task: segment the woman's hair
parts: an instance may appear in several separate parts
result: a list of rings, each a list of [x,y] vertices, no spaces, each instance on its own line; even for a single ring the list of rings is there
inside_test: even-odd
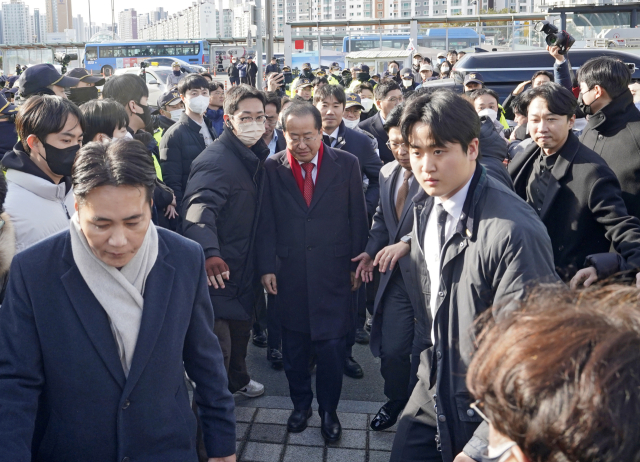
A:
[[[482,402],[481,406],[494,428],[517,444],[531,462],[603,462],[640,461],[640,455],[640,323],[639,291],[634,288],[618,285],[577,291],[556,287],[539,287],[532,292],[519,308],[505,313],[497,310],[487,312],[479,318],[479,347],[469,367],[466,382],[471,394]]]
[[[123,106],[118,102],[112,99],[103,99],[101,100],[92,100],[81,105],[80,110],[84,117],[84,133],[83,138],[85,143],[92,142],[97,134],[103,134],[112,139],[114,130],[129,126],[129,118]]]

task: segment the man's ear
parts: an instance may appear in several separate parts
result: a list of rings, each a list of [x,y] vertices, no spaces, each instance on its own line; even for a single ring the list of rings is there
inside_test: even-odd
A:
[[[376,107],[379,109],[377,110],[381,110],[381,101],[377,99],[374,99]]]
[[[474,138],[468,145],[467,156],[469,156],[470,160],[477,160],[479,155],[479,140],[478,138]]]
[[[33,151],[34,147],[38,147],[42,144],[36,135],[32,134],[28,136],[26,140],[29,147],[30,151]]]

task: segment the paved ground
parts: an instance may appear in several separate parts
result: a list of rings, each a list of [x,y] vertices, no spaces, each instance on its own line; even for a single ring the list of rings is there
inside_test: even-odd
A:
[[[364,369],[365,378],[357,380],[345,377],[338,413],[343,429],[342,441],[334,445],[326,445],[319,431],[320,420],[317,411],[317,404],[314,399],[314,414],[309,423],[309,428],[299,434],[289,434],[286,430],[286,421],[293,407],[288,396],[288,386],[284,372],[273,370],[266,361],[266,351],[250,344],[247,362],[252,378],[265,385],[265,395],[256,399],[236,398],[238,461],[248,462],[387,462],[395,433],[395,427],[383,432],[371,432],[368,424],[385,400],[383,392],[383,383],[379,371],[379,360],[373,358],[367,345],[355,345],[354,356]]]

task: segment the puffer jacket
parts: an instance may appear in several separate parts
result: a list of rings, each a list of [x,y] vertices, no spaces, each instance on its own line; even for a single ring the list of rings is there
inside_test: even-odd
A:
[[[7,167],[6,176],[8,188],[7,194],[4,204],[5,211],[11,218],[15,232],[17,253],[58,232],[68,228],[70,218],[74,211],[74,195],[69,183],[70,179],[64,179],[59,184],[55,184],[50,180],[40,176],[28,173],[29,167],[38,169],[23,150],[21,143],[17,143],[12,152],[7,153],[3,159],[3,165]]]

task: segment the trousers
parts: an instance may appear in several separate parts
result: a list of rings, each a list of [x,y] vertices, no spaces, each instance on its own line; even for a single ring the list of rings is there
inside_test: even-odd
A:
[[[245,387],[250,382],[250,377],[247,371],[246,362],[248,343],[251,336],[252,320],[243,321],[235,320],[215,319],[214,332],[218,338],[223,355],[225,367],[228,375],[229,386],[229,390],[233,393]]]

